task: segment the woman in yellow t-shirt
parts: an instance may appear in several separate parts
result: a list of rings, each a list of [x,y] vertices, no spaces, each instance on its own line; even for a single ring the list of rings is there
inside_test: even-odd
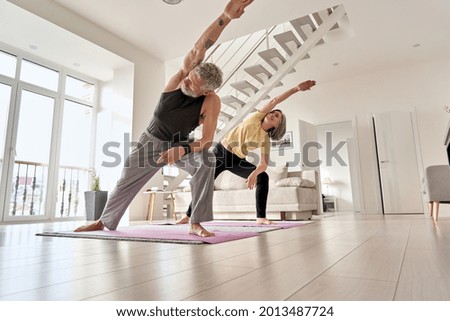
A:
[[[266,209],[269,186],[269,180],[268,176],[265,172],[269,162],[270,146],[270,139],[274,140],[278,140],[282,138],[286,131],[286,118],[282,111],[273,108],[295,93],[308,90],[317,83],[313,80],[307,80],[288,90],[271,100],[264,106],[251,116],[229,132],[223,140],[216,146],[214,151],[216,158],[215,179],[224,171],[229,170],[234,174],[247,179],[246,183],[249,189],[256,188],[256,205],[257,223],[262,224],[270,224],[273,223],[266,218]],[[261,147],[261,155],[258,167],[252,164],[245,159],[249,151],[256,149]],[[176,223],[181,224],[185,224],[189,222],[190,212],[191,206],[189,206],[185,216]]]

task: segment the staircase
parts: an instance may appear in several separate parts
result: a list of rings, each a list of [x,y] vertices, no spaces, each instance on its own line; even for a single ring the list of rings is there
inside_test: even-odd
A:
[[[295,72],[294,68],[301,60],[310,58],[309,52],[317,45],[325,44],[323,38],[330,30],[339,28],[339,22],[346,14],[343,4],[335,7],[318,12],[290,21],[293,30],[289,30],[272,36],[284,52],[274,47],[256,53],[262,59],[253,65],[242,69],[253,79],[247,80],[241,80],[228,84],[231,88],[235,89],[236,93],[221,96],[222,105],[222,109],[218,131],[214,138],[217,143],[226,135],[226,133],[237,125],[265,99],[270,99],[269,95],[273,88],[283,85],[282,80],[287,74]],[[227,113],[228,107],[230,107],[235,111],[232,113]]]
[[[263,50],[259,50],[261,42],[257,44],[259,48],[252,48],[230,73],[221,88],[217,91],[221,99],[222,105],[214,141],[219,142],[229,131],[243,121],[248,114],[256,109],[264,99],[270,99],[269,93],[276,87],[283,86],[282,80],[287,74],[296,72],[294,66],[300,67],[299,62],[310,57],[309,52],[317,45],[324,45],[324,36],[331,30],[340,28],[339,23],[346,14],[343,4],[310,14],[290,21],[288,29],[274,35],[272,46]],[[168,190],[176,189],[179,183],[183,181],[188,175],[184,171],[180,171],[180,175],[167,186]],[[196,131],[194,137],[201,137],[201,126]],[[211,60],[211,55],[207,59],[222,67],[220,63]],[[233,56],[244,55],[238,52],[232,52]],[[269,44],[268,33],[265,40]],[[235,78],[235,82],[230,82],[231,78]],[[239,44],[241,49],[245,44]],[[241,78],[236,74],[241,73]],[[227,70],[223,68],[225,75]],[[222,51],[221,56],[225,55]]]

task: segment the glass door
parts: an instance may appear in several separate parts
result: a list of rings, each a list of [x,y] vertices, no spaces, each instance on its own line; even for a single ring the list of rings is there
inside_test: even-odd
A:
[[[90,178],[92,173],[90,169],[92,144],[93,118],[94,117],[93,108],[95,85],[71,76],[65,76],[65,84],[62,123],[60,150],[60,155],[58,173],[58,191],[55,218],[85,217],[85,209],[84,192],[90,190],[89,186]]]
[[[56,214],[56,218],[71,217],[84,217],[85,213],[84,191],[89,190],[90,172],[89,166],[90,160],[92,116],[92,108],[72,101],[66,100],[64,103],[64,110],[61,139],[61,143],[60,164],[58,174],[58,196]]]
[[[48,217],[45,208],[47,192],[48,192],[48,172],[50,156],[53,118],[55,103],[55,98],[41,94],[25,89],[19,89],[17,105],[18,107],[18,116],[15,122],[15,129],[12,138],[11,146],[15,146],[15,154],[13,156],[13,165],[9,171],[10,183],[7,189],[7,198],[9,195],[9,204],[5,219],[9,221],[30,218],[42,219]]]
[[[8,165],[11,153],[11,146],[6,142],[10,140],[9,136],[11,129],[9,125],[12,120],[12,107],[14,104],[13,97],[15,97],[16,87],[13,80],[16,74],[17,62],[17,58],[16,56],[0,50],[0,214],[0,223],[3,219],[3,213],[5,212],[6,205],[5,205],[7,197],[5,192],[7,184]]]
[[[7,129],[9,109],[10,109],[11,93],[12,88],[8,85],[0,83],[0,172],[1,174],[3,169],[4,159],[5,149],[5,144]]]
[[[93,153],[95,149],[93,136],[96,120],[95,103],[98,99],[95,80],[86,81],[84,76],[76,77],[56,66],[50,67],[17,55],[10,54],[0,50],[0,217],[0,221],[13,222],[36,220],[43,221],[58,219],[79,219],[85,216],[84,191],[89,190],[90,169],[95,160]]]
[[[5,204],[5,199],[6,199],[4,191],[7,183],[6,177],[7,177],[8,170],[6,165],[8,161],[10,154],[10,148],[6,148],[7,133],[9,112],[11,104],[12,90],[12,86],[4,83],[0,83],[0,176],[0,204]],[[2,221],[2,215],[0,215],[0,221]]]

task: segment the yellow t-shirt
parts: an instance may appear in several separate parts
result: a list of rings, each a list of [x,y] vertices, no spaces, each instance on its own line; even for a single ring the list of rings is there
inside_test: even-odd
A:
[[[261,153],[266,155],[270,154],[270,140],[267,132],[261,128],[261,124],[266,114],[258,111],[245,120],[225,136],[229,148],[231,148],[234,154],[241,158],[245,158],[248,154],[249,151],[257,148],[261,148]]]

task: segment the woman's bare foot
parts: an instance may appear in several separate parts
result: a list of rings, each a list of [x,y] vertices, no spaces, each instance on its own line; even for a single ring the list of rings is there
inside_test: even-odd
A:
[[[202,237],[210,237],[215,236],[215,234],[204,229],[200,224],[196,223],[192,224],[191,223],[191,227],[189,233],[190,234],[196,235]]]
[[[256,224],[269,225],[275,224],[275,223],[271,221],[266,218],[257,218],[256,222],[258,223]]]
[[[74,232],[82,232],[99,230],[103,230],[104,228],[104,227],[103,223],[99,220],[87,225],[81,226],[75,229]]]
[[[181,219],[176,222],[175,224],[188,224],[190,219],[191,218],[186,215],[184,215]]]

